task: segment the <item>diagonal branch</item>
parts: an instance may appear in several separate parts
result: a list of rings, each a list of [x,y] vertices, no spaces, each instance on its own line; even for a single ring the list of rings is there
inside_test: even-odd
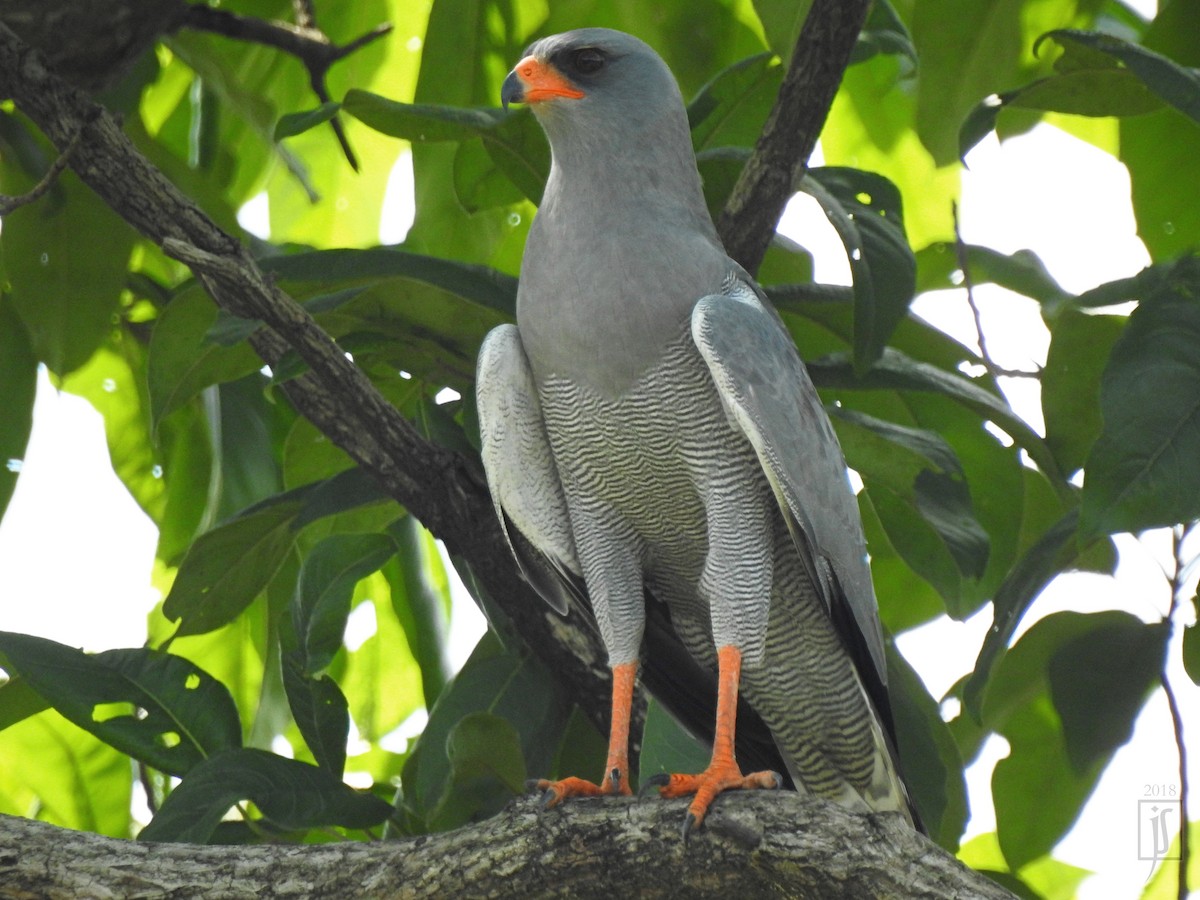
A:
[[[807,160],[817,141],[869,8],[869,0],[815,0],[798,38],[779,94],[753,152],[717,222],[717,230],[729,255],[752,273],[757,271],[784,208],[807,165]]]
[[[521,580],[502,537],[477,462],[426,440],[382,395],[308,313],[267,278],[236,239],[222,230],[137,151],[113,118],[82,92],[47,70],[41,58],[0,23],[0,94],[13,100],[61,151],[80,136],[69,163],[79,177],[125,220],[169,254],[189,265],[221,308],[267,323],[255,336],[254,346],[268,364],[276,364],[288,348],[294,349],[312,371],[288,384],[286,392],[296,407],[446,544],[451,553],[467,560],[478,582],[510,619],[532,650],[570,685],[574,698],[599,729],[607,730],[610,676],[598,637],[579,615],[559,619]]]
[[[219,34],[230,38],[272,46],[297,58],[307,68],[312,89],[322,103],[331,102],[325,80],[328,70],[334,63],[391,32],[392,23],[383,23],[345,45],[334,44],[326,34],[315,26],[311,4],[296,1],[297,24],[253,18],[201,3],[189,5],[180,22],[180,26]],[[335,116],[330,122],[351,168],[357,171],[358,164],[339,119]]]

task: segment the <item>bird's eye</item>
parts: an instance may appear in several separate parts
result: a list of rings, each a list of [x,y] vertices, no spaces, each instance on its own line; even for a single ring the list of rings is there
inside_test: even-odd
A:
[[[572,53],[571,60],[572,67],[579,73],[586,75],[593,74],[600,70],[606,62],[606,55],[601,51],[595,48],[585,48]]]

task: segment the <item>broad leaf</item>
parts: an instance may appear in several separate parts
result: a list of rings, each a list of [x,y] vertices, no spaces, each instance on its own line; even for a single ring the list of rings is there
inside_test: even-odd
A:
[[[180,776],[213,753],[241,746],[241,726],[228,689],[186,659],[148,649],[111,650],[94,656],[43,638],[0,631],[0,648],[14,671],[64,717],[114,747],[158,769]]]
[[[327,102],[314,109],[296,113],[285,114],[277,121],[274,129],[273,136],[276,141],[299,134],[324,123],[334,118],[340,107],[339,103]]]
[[[652,776],[665,773],[698,773],[704,771],[710,761],[711,749],[685,730],[657,701],[652,699],[648,705],[642,739],[642,749],[639,761],[639,776],[643,784]],[[583,773],[585,777],[594,778],[596,773]]]
[[[300,505],[294,501],[269,506],[257,512],[241,516],[217,527],[196,539],[180,566],[179,572],[164,603],[163,612],[167,618],[179,621],[178,636],[207,633],[229,623],[254,601],[286,559],[295,540],[293,522]]]
[[[1138,530],[1200,518],[1200,469],[1193,462],[1200,457],[1200,258],[1184,258],[1173,269],[1169,278],[1143,299],[1113,348],[1101,384],[1100,400],[1104,426],[1087,460],[1080,528],[1084,536]]]
[[[252,801],[272,825],[290,830],[333,826],[354,829],[368,828],[383,822],[391,812],[391,806],[369,793],[353,790],[326,770],[259,750],[241,749],[218,754],[193,770],[172,792],[154,818],[138,836],[140,841],[204,843],[208,841],[226,813],[234,804],[244,800]]]
[[[899,192],[886,178],[854,169],[825,167],[809,170],[800,187],[819,201],[846,248],[854,283],[854,364],[856,372],[861,375],[878,359],[898,323],[906,314],[914,295],[916,263],[905,236]]]
[[[15,312],[7,295],[0,295],[0,396],[5,397],[5,413],[0,418],[0,517],[2,517],[15,488],[31,430],[33,405],[36,388],[37,360],[27,332]]]

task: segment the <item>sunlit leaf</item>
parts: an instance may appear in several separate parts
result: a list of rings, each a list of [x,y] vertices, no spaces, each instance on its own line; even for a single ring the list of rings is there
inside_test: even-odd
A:
[[[205,672],[183,658],[148,649],[111,650],[94,656],[43,638],[0,631],[0,648],[17,674],[61,714],[110,745],[165,772],[181,775],[212,754],[241,744],[240,722],[227,689]]]

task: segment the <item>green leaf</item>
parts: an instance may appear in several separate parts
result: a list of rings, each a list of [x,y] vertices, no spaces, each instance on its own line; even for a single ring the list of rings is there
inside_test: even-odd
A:
[[[164,418],[212,384],[235,380],[260,369],[263,363],[248,345],[242,344],[226,348],[212,342],[206,337],[217,318],[217,309],[198,284],[194,284],[175,296],[158,317],[151,336],[147,362],[147,376],[153,425],[157,429]]]
[[[888,648],[888,681],[904,779],[929,836],[952,853],[956,848],[967,819],[966,785],[963,775],[963,761],[953,737],[941,716],[938,704],[929,694],[920,678],[900,653]]]
[[[1091,614],[1064,612],[1048,615],[1029,630],[998,666],[983,707],[983,723],[1009,741],[1010,754],[996,765],[992,783],[1000,845],[1011,868],[1016,870],[1049,852],[1074,822],[1093,789],[1112,751],[1094,759],[1083,772],[1074,767],[1063,722],[1052,698],[1055,659],[1065,651],[1069,660],[1095,639],[1124,629],[1128,635],[1145,626],[1129,613],[1110,611]],[[1079,704],[1072,705],[1078,739],[1081,719],[1087,714]],[[1121,702],[1122,717],[1131,711]],[[1102,704],[1104,696],[1098,694],[1096,706]],[[1086,678],[1095,671],[1074,677]]]
[[[277,142],[285,138],[297,135],[333,119],[340,108],[340,104],[333,102],[326,102],[314,109],[283,115],[276,123],[273,134],[273,139]]]
[[[390,585],[392,608],[404,631],[409,647],[421,670],[423,691],[426,707],[431,709],[453,673],[445,652],[450,613],[450,589],[446,573],[432,537],[413,516],[404,516],[387,528],[398,547],[396,561],[383,569]]]
[[[1194,624],[1185,628],[1182,647],[1182,658],[1186,672],[1195,684],[1200,685],[1200,625]]]
[[[274,505],[229,521],[200,536],[192,545],[180,566],[179,571],[163,606],[164,616],[179,623],[177,636],[200,634],[215,630],[233,620],[260,594],[286,559],[295,541],[293,522],[300,505],[294,501]]]
[[[759,54],[734,63],[719,72],[701,88],[688,105],[687,111],[694,149],[697,153],[716,147],[752,147],[772,107],[782,81],[782,68],[772,54]]]
[[[50,704],[33,688],[27,680],[18,676],[13,673],[0,687],[0,732],[5,729],[50,708]],[[4,652],[0,651],[0,668],[6,668]]]
[[[897,325],[906,315],[914,294],[916,271],[915,259],[905,237],[899,192],[886,178],[854,169],[825,167],[808,170],[800,189],[814,196],[821,204],[846,248],[854,284],[854,363],[857,374],[865,372],[879,357]]]
[[[648,705],[642,739],[642,749],[639,761],[639,776],[642,783],[654,775],[665,773],[696,773],[704,771],[710,760],[712,750],[688,732],[656,701],[652,699]]]
[[[341,647],[352,594],[357,583],[380,568],[396,551],[395,543],[385,534],[344,534],[330,536],[321,541],[309,552],[302,565],[292,606],[292,619],[302,657],[304,675],[317,675],[328,667]]]
[[[995,665],[1004,655],[1010,640],[1027,609],[1051,580],[1069,564],[1078,550],[1072,541],[1078,527],[1078,509],[1072,509],[1034,543],[1013,567],[993,597],[993,621],[976,661],[975,667],[964,688],[963,702],[969,713],[976,718],[980,718],[987,688]]]
[[[888,422],[847,408],[834,406],[828,411],[839,428],[839,440],[852,467],[859,472],[872,495],[884,490],[906,507],[908,513],[895,520],[890,514],[895,505],[889,498],[875,504],[898,550],[905,552],[900,540],[914,528],[930,529],[942,545],[940,554],[964,576],[977,579],[983,575],[989,555],[989,537],[974,517],[969,489],[960,463],[951,446],[936,433]],[[937,550],[926,546],[921,553],[907,556],[914,570],[925,572]],[[931,581],[941,580],[927,574]],[[925,522],[912,521],[918,516]]]
[[[520,199],[510,193],[507,200],[500,200],[506,193],[494,183],[493,173],[501,173],[525,196],[538,203],[549,171],[549,149],[543,134],[527,109],[507,114],[493,108],[473,109],[437,105],[400,103],[359,90],[352,90],[345,96],[344,109],[371,127],[388,135],[420,143],[453,141],[468,145],[479,139],[491,167],[487,166],[478,150],[471,150],[464,159],[462,147],[455,156],[454,177],[460,200],[470,212]]]
[[[919,65],[919,59],[908,28],[889,0],[876,0],[871,5],[866,21],[858,36],[849,64],[854,65],[879,54],[891,54],[903,57],[915,70]]]
[[[0,418],[0,518],[2,518],[16,485],[32,426],[32,415],[37,379],[37,359],[25,328],[14,310],[7,294],[0,294],[0,396],[5,397],[5,413]]]
[[[1104,425],[1087,461],[1080,529],[1084,537],[1190,521],[1200,517],[1200,470],[1193,462],[1200,457],[1200,258],[1190,257],[1177,262],[1168,279],[1143,299],[1113,348],[1101,382],[1100,399]]]
[[[785,61],[789,59],[804,22],[808,15],[812,4],[811,0],[801,0],[801,2],[789,2],[789,0],[754,0],[753,6],[761,22],[772,51]]]
[[[311,675],[303,670],[304,658],[300,652],[287,648],[282,655],[282,680],[289,708],[300,732],[318,765],[340,778],[345,765],[350,719],[347,699],[336,682],[326,674]]]
[[[514,794],[522,792],[527,778],[519,735],[516,730],[506,719],[484,712],[477,712],[465,716],[457,722],[448,735],[446,748],[456,786],[488,775],[499,781]]]
[[[181,775],[213,753],[241,746],[241,725],[228,690],[204,671],[185,659],[145,648],[107,651],[93,656],[46,639],[0,631],[0,648],[14,671],[63,716],[115,748],[170,774]]]
[[[1052,324],[1051,341],[1042,378],[1042,407],[1046,428],[1046,443],[1064,472],[1071,473],[1082,467],[1101,429],[1100,381],[1111,350],[1126,324],[1126,317],[1093,315],[1067,310]]]
[[[471,713],[484,712],[506,719],[519,733],[526,770],[533,775],[550,772],[571,708],[571,700],[552,674],[533,658],[518,656],[504,651],[496,638],[489,631],[452,683],[441,693],[423,733],[404,771],[405,807],[429,830],[446,830],[495,812],[511,798],[511,792],[496,785],[494,790],[474,794],[470,808],[452,801],[454,780],[451,762],[446,748],[449,735],[457,723]]]
[[[135,242],[135,232],[69,170],[57,180],[56,188],[63,200],[51,204],[47,199],[18,208],[6,216],[0,244],[9,285],[11,309],[22,322],[37,358],[60,376],[82,366],[108,336],[113,327],[126,275],[126,267]]]
[[[1051,698],[1062,721],[1068,757],[1077,772],[1081,774],[1098,762],[1106,760],[1131,737],[1135,719],[1152,689],[1158,685],[1169,638],[1169,626],[1165,622],[1146,624],[1132,617],[1108,622],[1066,642],[1056,650],[1049,662],[1048,670]]]
[[[280,757],[262,750],[240,749],[218,754],[195,768],[170,794],[154,818],[138,836],[140,841],[203,843],[208,841],[225,814],[234,804],[244,800],[252,801],[273,825],[288,830],[333,826],[354,829],[368,828],[384,821],[392,811],[390,806],[370,793],[353,790],[327,771],[305,763]]]
[[[1050,32],[1044,38],[1056,41],[1065,47],[1074,44],[1105,54],[1120,62],[1160,98],[1200,124],[1200,75],[1197,71],[1178,64],[1166,57],[1142,46],[1128,42],[1114,36],[1097,32],[1064,29]]]
[[[1010,436],[1025,451],[1042,470],[1060,495],[1069,495],[1071,490],[1062,477],[1054,458],[1039,435],[999,397],[964,376],[912,358],[895,349],[885,348],[878,362],[861,378],[856,376],[854,369],[844,355],[835,354],[805,363],[815,384],[818,388],[885,389],[933,392],[947,397],[993,422]]]
[[[1040,259],[1031,250],[1019,250],[1011,254],[1005,254],[988,247],[968,244],[961,247],[972,284],[992,283],[1037,300],[1042,305],[1045,314],[1052,315],[1060,307],[1073,299],[1052,277]],[[960,250],[953,242],[934,242],[917,252],[917,293],[962,287]]]

